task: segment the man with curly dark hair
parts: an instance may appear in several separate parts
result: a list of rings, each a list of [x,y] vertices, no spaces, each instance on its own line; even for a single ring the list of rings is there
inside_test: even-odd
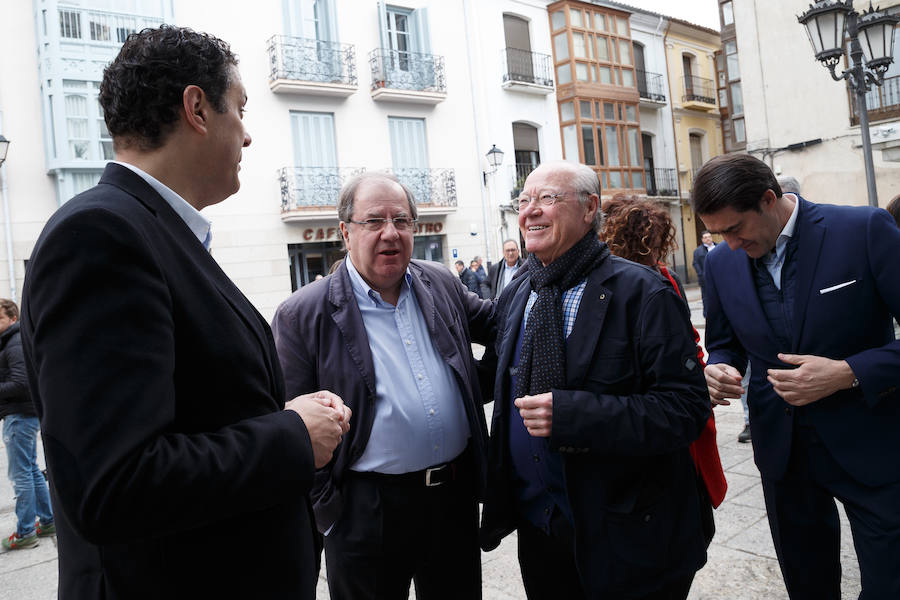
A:
[[[24,293],[22,335],[34,402],[40,416],[58,532],[60,598],[314,598],[318,558],[308,496],[316,468],[326,464],[349,425],[350,414],[339,397],[325,390],[287,399],[270,327],[209,254],[210,223],[199,211],[238,192],[241,152],[251,141],[242,121],[247,95],[228,44],[212,36],[182,28],[165,26],[132,34],[104,73],[100,98],[117,155],[95,187],[69,201],[48,222],[33,251]]]

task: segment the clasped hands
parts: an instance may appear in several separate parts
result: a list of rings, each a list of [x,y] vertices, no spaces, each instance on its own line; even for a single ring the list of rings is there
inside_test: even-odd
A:
[[[831,395],[837,391],[851,387],[855,377],[848,363],[843,360],[835,360],[813,355],[799,355],[779,353],[777,358],[788,365],[796,365],[795,369],[768,369],[767,379],[777,394],[789,404],[799,407],[814,402]],[[744,392],[741,382],[742,377],[736,368],[727,364],[709,364],[704,371],[711,399],[716,404],[728,398],[739,398]]]
[[[285,410],[292,410],[301,416],[308,431],[312,446],[316,468],[320,468],[326,465],[331,460],[334,450],[340,442],[343,434],[349,431],[351,414],[351,410],[343,402],[340,396],[326,390],[306,394],[296,397],[285,404]]]

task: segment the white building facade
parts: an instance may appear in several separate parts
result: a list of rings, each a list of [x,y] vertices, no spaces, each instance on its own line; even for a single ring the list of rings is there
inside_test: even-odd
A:
[[[766,161],[778,175],[793,176],[800,182],[803,195],[813,201],[843,204],[866,205],[867,197],[859,126],[853,112],[853,101],[845,83],[833,81],[827,70],[816,61],[804,28],[795,17],[808,8],[808,2],[797,0],[789,2],[761,2],[757,0],[721,1],[727,20],[733,19],[740,67],[747,152]],[[894,63],[886,74],[885,85],[868,93],[869,116],[879,205],[885,206],[900,190],[900,66],[896,60],[897,48]],[[900,12],[900,2],[890,0],[879,4],[893,12]],[[855,2],[858,12],[868,7],[861,2]],[[847,65],[838,65],[838,73]]]
[[[212,254],[266,318],[295,289],[324,273],[342,254],[336,209],[339,188],[350,176],[361,171],[391,170],[414,191],[419,213],[413,256],[450,265],[457,258],[467,261],[477,254],[498,261],[503,239],[518,236],[510,199],[516,189],[516,161],[532,165],[561,156],[552,72],[542,57],[549,54],[549,28],[545,2],[538,0],[404,0],[393,5],[377,0],[264,0],[251,6],[234,0],[37,0],[6,4],[0,28],[0,130],[12,145],[0,177],[8,244],[0,244],[0,295],[19,298],[29,255],[44,223],[62,202],[95,184],[113,152],[96,97],[103,70],[130,32],[165,22],[209,32],[227,41],[240,59],[240,72],[249,97],[245,122],[253,141],[242,157],[241,189],[234,197],[203,211],[213,222]],[[495,145],[505,152],[504,162],[494,172],[484,155]]]

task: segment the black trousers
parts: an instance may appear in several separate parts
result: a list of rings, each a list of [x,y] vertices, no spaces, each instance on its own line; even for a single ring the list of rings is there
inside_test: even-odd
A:
[[[524,585],[528,600],[587,600],[588,597],[583,590],[574,557],[574,532],[572,526],[562,514],[557,512],[552,519],[550,535],[526,522],[520,523],[518,527],[518,557]],[[694,577],[692,573],[687,577],[668,584],[650,595],[629,597],[629,600],[686,600]],[[618,596],[614,598],[591,598],[591,600],[625,600]]]
[[[841,501],[847,514],[860,567],[862,583],[861,600],[900,599],[900,483],[877,487],[868,487],[857,482],[835,462],[812,428],[795,426],[790,460],[786,476],[780,482],[762,478],[765,500],[771,532],[788,593],[792,600],[837,600],[841,599],[840,526],[835,499]]]
[[[324,539],[325,555],[329,589],[332,600],[404,600],[408,598],[411,580],[415,583],[416,597],[422,600],[479,600],[482,596],[477,504],[472,480],[462,472],[454,481],[431,487],[385,476],[348,473],[343,490],[344,505],[341,517]]]

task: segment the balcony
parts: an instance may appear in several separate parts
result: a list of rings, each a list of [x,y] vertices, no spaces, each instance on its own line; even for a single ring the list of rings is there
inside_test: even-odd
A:
[[[284,167],[278,171],[280,184],[282,209],[281,216],[283,222],[312,220],[326,218],[336,218],[337,205],[340,189],[349,178],[364,171],[364,168],[341,167]]]
[[[714,80],[698,77],[685,77],[684,79],[684,89],[685,93],[682,97],[682,104],[684,108],[705,111],[716,110],[715,87]]]
[[[371,94],[374,101],[391,101],[435,105],[446,99],[446,87],[443,57],[427,54],[378,48],[369,53],[369,59],[372,77]]]
[[[500,52],[503,67],[503,89],[539,95],[548,95],[553,93],[552,65],[550,55],[534,53],[529,51],[512,48],[506,48]]]
[[[640,105],[649,108],[658,108],[663,105],[665,105],[667,100],[663,80],[663,75],[636,69],[637,85],[640,98]]]
[[[540,165],[529,162],[530,163],[516,163],[510,166],[509,168],[512,181],[512,188],[510,194],[510,199],[516,199],[521,193],[524,187],[525,180],[531,172],[535,170]]]
[[[267,44],[270,66],[269,85],[272,92],[339,97],[347,97],[357,90],[355,51],[352,45],[288,36],[275,35],[268,40]]]
[[[282,222],[297,222],[337,218],[337,204],[340,191],[345,182],[352,177],[365,171],[365,168],[349,167],[284,167],[278,171],[282,206],[281,215]],[[457,200],[455,173],[453,169],[408,169],[385,169],[394,174],[411,190],[420,214],[447,214],[456,210]]]
[[[645,169],[646,191],[648,196],[665,197],[674,197],[678,195],[678,179],[676,169],[670,168],[656,168],[652,169]]]
[[[418,210],[420,214],[447,214],[455,211],[457,206],[457,195],[455,173],[454,169],[404,168],[386,169],[392,173],[411,190]]]
[[[116,53],[130,34],[148,27],[157,27],[166,19],[162,16],[143,16],[99,10],[90,10],[67,6],[59,8],[60,48],[64,51],[73,50],[89,58],[101,55],[79,46],[83,44],[93,47],[105,47]]]
[[[882,86],[874,86],[866,95],[866,104],[870,121],[877,121],[900,118],[900,75],[884,78]],[[851,120],[853,125],[859,125],[858,109],[856,102],[856,95],[851,90],[850,94],[851,108]]]

